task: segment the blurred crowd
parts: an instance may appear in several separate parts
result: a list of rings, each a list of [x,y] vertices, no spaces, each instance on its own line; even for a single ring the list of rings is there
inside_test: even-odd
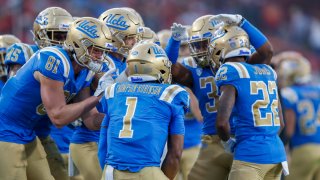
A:
[[[64,8],[69,11],[72,15],[80,17],[87,16],[97,17],[104,11],[110,8],[127,6],[136,9],[142,16],[147,26],[156,31],[166,28],[170,28],[173,22],[178,22],[184,24],[190,24],[198,17],[205,14],[214,14],[223,13],[240,14],[254,24],[266,34],[274,46],[275,52],[279,52],[283,50],[296,50],[301,52],[310,59],[315,74],[319,74],[320,68],[320,12],[318,9],[320,5],[320,1],[316,0],[300,1],[302,0],[233,0],[229,1],[223,0],[160,0],[97,0],[67,0],[0,0],[0,20],[1,24],[0,29],[0,34],[9,33],[15,34],[25,42],[32,42],[32,36],[30,32],[34,19],[39,12],[49,6],[59,6]]]

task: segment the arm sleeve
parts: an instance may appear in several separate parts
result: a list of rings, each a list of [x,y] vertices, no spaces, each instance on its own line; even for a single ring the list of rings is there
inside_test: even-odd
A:
[[[281,102],[284,107],[288,109],[293,109],[298,100],[298,97],[296,93],[292,88],[288,87],[286,88],[284,88],[280,91],[282,100]]]
[[[103,120],[101,125],[100,136],[98,144],[98,157],[99,163],[102,169],[104,168],[107,152],[107,135],[109,119],[107,115],[106,115]]]
[[[21,43],[17,43],[12,45],[8,48],[6,57],[5,58],[5,65],[16,64],[24,65],[26,62],[31,56],[32,55],[27,53],[27,52]]]
[[[98,111],[98,112],[102,113],[107,114],[107,101],[104,95],[100,100],[98,104],[97,103],[96,107]]]
[[[188,91],[180,91],[175,97],[171,104],[172,114],[170,123],[169,128],[169,132],[171,135],[178,134],[184,135],[185,131],[184,122],[184,116],[187,111],[188,111],[189,107],[189,96],[187,92]]]
[[[167,55],[169,60],[174,64],[176,63],[179,55],[180,41],[177,41],[175,40],[171,37],[168,42],[167,47],[166,45],[165,51]]]
[[[38,60],[37,59],[38,64],[37,65],[36,70],[40,72],[40,73],[48,78],[59,81],[64,82],[65,80],[68,76],[70,72],[70,63],[69,66],[68,66],[64,64],[66,63],[53,53],[44,51],[44,52],[39,51],[36,55],[31,58],[37,58]]]
[[[233,67],[229,65],[225,64],[223,64],[219,69],[215,77],[216,84],[218,88],[218,93],[220,96],[220,90],[219,90],[221,86],[226,85],[231,85],[235,87],[238,92],[241,87],[237,80],[239,79],[239,74],[237,70]]]

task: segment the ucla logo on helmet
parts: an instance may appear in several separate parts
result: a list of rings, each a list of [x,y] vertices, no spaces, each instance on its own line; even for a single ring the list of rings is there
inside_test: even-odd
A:
[[[43,15],[40,15],[36,17],[35,22],[40,25],[47,25],[48,24],[48,20],[47,16],[46,18],[47,14]]]
[[[119,49],[116,47],[111,43],[105,43],[105,47],[108,49],[109,49],[113,52],[115,52]]]
[[[59,24],[59,30],[69,30],[69,24]]]
[[[160,48],[155,46],[150,47],[152,48],[155,54],[155,57],[166,57],[166,55],[163,49]]]
[[[98,38],[99,36],[97,34],[97,26],[95,24],[91,24],[88,20],[84,20],[84,21],[80,23],[76,29],[77,29],[85,34],[91,38]]]
[[[106,25],[109,27],[114,28],[120,30],[126,30],[130,27],[129,26],[124,18],[124,16],[116,14],[110,14],[107,19],[106,21]]]
[[[130,54],[134,56],[138,55],[138,51],[134,51]]]

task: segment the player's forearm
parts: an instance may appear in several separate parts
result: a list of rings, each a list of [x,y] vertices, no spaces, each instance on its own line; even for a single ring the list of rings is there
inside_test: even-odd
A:
[[[181,152],[180,154],[180,156],[178,152],[176,153],[170,153],[169,151],[163,163],[161,168],[165,175],[170,179],[174,179],[179,169],[179,165],[181,156]]]
[[[218,136],[219,136],[221,140],[226,141],[230,138],[230,133],[229,135],[230,130],[230,126],[228,120],[227,121],[227,122],[222,123],[218,123],[218,120],[216,124],[216,125]]]
[[[94,108],[95,109],[93,109],[89,112],[82,116],[82,118],[84,122],[84,123],[88,129],[93,130],[99,130],[101,128],[101,124],[103,119],[105,115],[106,114],[100,113]]]
[[[191,72],[189,70],[179,63],[178,63],[171,65],[172,77],[172,78],[174,82],[187,87],[190,88],[192,88],[193,84],[193,80]]]
[[[229,121],[232,111],[235,102],[236,92],[236,91],[234,87],[230,85],[225,85],[220,88],[221,92],[222,92],[220,97],[219,99],[219,103],[217,115],[216,124],[217,131],[219,136],[223,141],[227,141],[230,137],[229,132],[230,132],[230,128]]]
[[[48,111],[48,114],[53,124],[58,127],[61,127],[68,124],[77,119],[84,113],[90,111],[93,107],[94,109],[95,105],[99,102],[99,97],[98,97],[93,96],[88,98],[83,101],[77,103],[65,105],[55,109]]]

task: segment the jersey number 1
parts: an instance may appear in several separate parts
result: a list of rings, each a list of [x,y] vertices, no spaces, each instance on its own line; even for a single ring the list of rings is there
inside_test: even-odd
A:
[[[137,97],[127,97],[126,99],[126,103],[127,107],[125,116],[123,118],[123,123],[122,130],[120,130],[119,134],[119,138],[132,138],[134,130],[133,132],[132,127],[132,119],[135,113],[137,102]]]

